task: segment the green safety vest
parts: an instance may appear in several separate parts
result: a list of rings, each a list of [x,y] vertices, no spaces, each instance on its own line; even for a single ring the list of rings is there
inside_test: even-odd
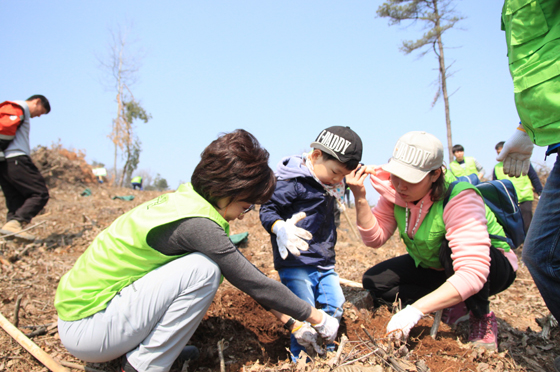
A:
[[[511,177],[504,174],[503,169],[503,163],[499,162],[494,168],[497,180],[506,179],[511,181],[516,191],[519,204],[520,203],[526,201],[530,201],[534,200],[532,183],[527,175],[519,177]]]
[[[439,200],[434,202],[415,234],[412,240],[405,231],[406,217],[406,208],[394,204],[394,213],[400,236],[406,246],[407,251],[414,260],[417,267],[438,269],[442,269],[443,267],[439,259],[439,252],[446,233],[446,228],[443,219],[443,200]],[[488,233],[494,235],[505,236],[502,226],[498,223],[495,216],[491,210],[485,205]],[[450,196],[450,200],[464,190],[469,189],[473,189],[480,195],[479,189],[467,182],[460,182],[455,185]],[[502,248],[505,252],[509,252],[510,248],[507,243],[496,239],[491,239],[491,245],[497,248]]]
[[[72,321],[85,318],[105,309],[109,301],[122,289],[157,268],[184,255],[166,256],[147,245],[147,234],[156,227],[185,218],[196,217],[207,218],[217,223],[229,235],[229,224],[211,204],[194,191],[191,183],[180,185],[176,192],[162,195],[157,198],[142,204],[119,217],[106,229],[99,234],[88,248],[78,259],[72,269],[61,278],[55,297],[54,304],[60,318],[65,321]]]
[[[131,181],[131,183],[137,183],[141,184],[142,182],[142,177],[140,176],[136,176],[138,177],[134,177]]]
[[[450,163],[450,169],[455,177],[467,176],[474,173],[478,176],[478,172],[475,161],[473,157],[464,157],[464,162],[465,168],[455,160]]]
[[[540,146],[546,146],[560,142],[560,14],[558,1],[542,0],[505,0],[502,12],[502,28],[506,33],[509,66],[513,81],[516,107],[523,126],[534,143]]]

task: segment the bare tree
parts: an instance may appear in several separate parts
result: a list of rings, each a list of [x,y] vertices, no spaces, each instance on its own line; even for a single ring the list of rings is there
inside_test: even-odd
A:
[[[119,25],[116,30],[110,30],[111,39],[109,44],[108,55],[103,58],[98,58],[101,68],[105,71],[108,84],[116,93],[117,113],[112,123],[112,129],[109,137],[114,144],[114,175],[113,182],[122,186],[126,175],[130,175],[134,170],[139,162],[140,142],[134,132],[133,121],[137,118],[147,122],[150,117],[135,99],[130,88],[137,82],[142,52],[133,47],[135,42],[130,38],[131,27],[123,29]],[[121,176],[117,179],[117,162],[119,149],[123,152],[123,156],[126,160]],[[135,161],[132,169],[130,159]]]
[[[454,27],[454,25],[465,17],[457,16],[452,6],[454,0],[388,0],[378,8],[377,13],[379,17],[389,18],[389,25],[399,24],[403,21],[420,21],[424,22],[424,28],[426,31],[421,38],[415,41],[403,41],[400,50],[406,54],[409,54],[424,47],[431,46],[433,51],[437,57],[439,66],[438,89],[434,97],[432,104],[432,108],[442,95],[444,100],[448,147],[449,161],[453,160],[452,147],[453,146],[449,102],[449,97],[447,88],[448,68],[445,63],[444,54],[444,45],[442,40],[442,36],[444,32]],[[423,57],[430,49],[426,48],[421,54]]]

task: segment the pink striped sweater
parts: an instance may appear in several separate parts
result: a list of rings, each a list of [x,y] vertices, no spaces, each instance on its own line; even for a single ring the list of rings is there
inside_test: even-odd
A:
[[[488,277],[490,265],[489,247],[491,243],[487,232],[484,203],[481,197],[474,190],[465,190],[449,201],[444,210],[443,218],[446,228],[446,237],[452,252],[452,257],[455,274],[448,279],[464,300],[481,290]],[[375,248],[379,248],[392,236],[398,226],[394,216],[394,204],[405,207],[406,203],[398,196],[390,181],[390,174],[378,168],[375,175],[370,175],[372,185],[380,195],[378,203],[372,210],[374,217],[374,225],[368,229],[358,227],[365,245]],[[423,210],[419,222],[419,227],[433,203],[430,192],[422,198],[423,202]],[[409,202],[410,216],[409,221],[416,221],[418,217],[420,201],[416,205]],[[517,257],[513,251],[507,252],[502,251],[511,264],[514,270],[518,270]],[[410,232],[415,224],[411,223],[408,228],[408,233],[411,238]]]

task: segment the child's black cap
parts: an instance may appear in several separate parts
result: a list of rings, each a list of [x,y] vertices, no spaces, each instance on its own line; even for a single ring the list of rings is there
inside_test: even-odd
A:
[[[311,147],[321,150],[334,157],[342,163],[346,163],[351,160],[361,161],[362,155],[362,142],[359,136],[348,126],[333,126],[323,130],[318,136],[315,141],[311,143]]]

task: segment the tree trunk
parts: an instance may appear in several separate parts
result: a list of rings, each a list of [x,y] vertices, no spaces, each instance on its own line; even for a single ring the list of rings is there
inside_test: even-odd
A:
[[[444,51],[441,33],[439,33],[437,39],[438,48],[439,52],[438,58],[439,64],[439,68],[441,79],[441,86],[444,102],[446,122],[447,135],[448,149],[448,154],[449,158],[448,165],[453,159],[452,146],[453,148],[452,135],[450,113],[449,100],[446,83],[446,70],[444,58]],[[439,32],[440,28],[440,18],[437,6],[438,0],[433,0],[434,8],[434,13],[436,17],[436,28]]]

